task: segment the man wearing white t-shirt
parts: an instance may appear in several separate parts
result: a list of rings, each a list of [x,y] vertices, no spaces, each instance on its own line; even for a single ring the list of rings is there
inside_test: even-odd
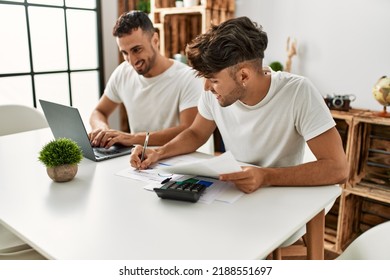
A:
[[[148,149],[142,162],[140,158],[142,147],[135,147],[129,160],[132,166],[143,169],[161,159],[181,154],[193,152],[207,140],[217,126],[227,149],[231,152],[238,161],[252,164],[252,166],[244,166],[240,172],[220,175],[220,180],[233,181],[238,188],[247,193],[251,193],[262,186],[271,185],[287,186],[296,185],[324,185],[345,182],[348,175],[348,166],[341,139],[329,110],[319,92],[307,78],[284,72],[275,72],[263,67],[262,63],[268,42],[267,35],[260,27],[245,16],[227,21],[217,26],[213,26],[208,32],[197,37],[187,47],[186,52],[189,63],[205,81],[204,86],[206,92],[202,94],[198,106],[199,113],[191,126],[165,145],[155,149]],[[305,141],[318,160],[302,164]]]
[[[156,146],[165,144],[186,128],[191,125],[197,113],[197,104],[203,88],[202,80],[196,76],[196,72],[188,66],[180,62],[162,56],[159,51],[159,38],[147,14],[139,11],[133,11],[121,15],[118,19],[112,33],[116,38],[119,49],[125,60],[113,72],[106,86],[104,93],[95,109],[92,113],[90,119],[92,130],[89,135],[92,145],[107,148],[117,143],[127,146],[144,143],[147,131],[150,133],[149,144]],[[109,129],[108,118],[121,102],[125,107],[129,123],[130,133]]]

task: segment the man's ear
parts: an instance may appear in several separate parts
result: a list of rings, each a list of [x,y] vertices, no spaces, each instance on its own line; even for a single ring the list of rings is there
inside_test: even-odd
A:
[[[155,32],[152,37],[152,44],[158,47],[159,45],[159,36],[157,32]]]
[[[238,81],[244,86],[248,83],[248,81],[250,78],[251,73],[249,69],[248,68],[244,66],[245,67],[243,67],[238,71],[239,75],[238,77]]]

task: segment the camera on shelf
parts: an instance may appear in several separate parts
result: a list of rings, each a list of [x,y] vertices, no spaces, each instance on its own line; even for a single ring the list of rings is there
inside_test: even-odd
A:
[[[324,98],[325,101],[329,109],[336,110],[348,111],[350,108],[351,110],[350,103],[356,99],[356,96],[352,94],[348,94],[350,95],[326,95]]]

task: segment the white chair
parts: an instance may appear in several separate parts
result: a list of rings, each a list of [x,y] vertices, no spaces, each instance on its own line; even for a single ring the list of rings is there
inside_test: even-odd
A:
[[[1,121],[0,130],[0,136],[5,135],[32,130],[49,127],[44,115],[35,108],[22,105],[11,104],[9,105],[0,105],[0,117]]]
[[[336,260],[390,260],[390,221],[388,221],[375,226],[368,230],[363,233],[352,242]]]
[[[11,104],[12,105],[0,105],[0,117],[1,121],[0,128],[0,136],[48,127],[48,124],[43,114],[36,109],[31,107]],[[5,259],[11,260],[16,259],[45,259],[45,258],[4,227],[0,223],[0,260]]]
[[[20,239],[9,231],[4,226],[0,225],[0,260],[45,260],[46,258],[44,257],[28,245],[26,244]]]

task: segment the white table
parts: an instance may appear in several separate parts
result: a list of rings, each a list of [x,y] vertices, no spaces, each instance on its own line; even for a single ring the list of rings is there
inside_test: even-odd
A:
[[[39,149],[53,137],[49,129],[39,130],[0,137],[0,222],[48,258],[53,259],[179,259],[187,260],[192,259],[249,259],[264,258],[304,224],[308,223],[308,253],[310,258],[317,259],[323,258],[324,213],[323,208],[340,195],[341,189],[337,186],[305,187],[270,187],[261,189],[250,195],[245,195],[233,204],[214,202],[209,205],[202,203],[192,203],[159,199],[155,193],[143,189],[144,182],[138,181],[115,175],[115,173],[129,166],[129,157],[127,156],[96,163],[84,158],[75,179],[66,183],[55,183],[47,176],[45,167],[37,160]]]

